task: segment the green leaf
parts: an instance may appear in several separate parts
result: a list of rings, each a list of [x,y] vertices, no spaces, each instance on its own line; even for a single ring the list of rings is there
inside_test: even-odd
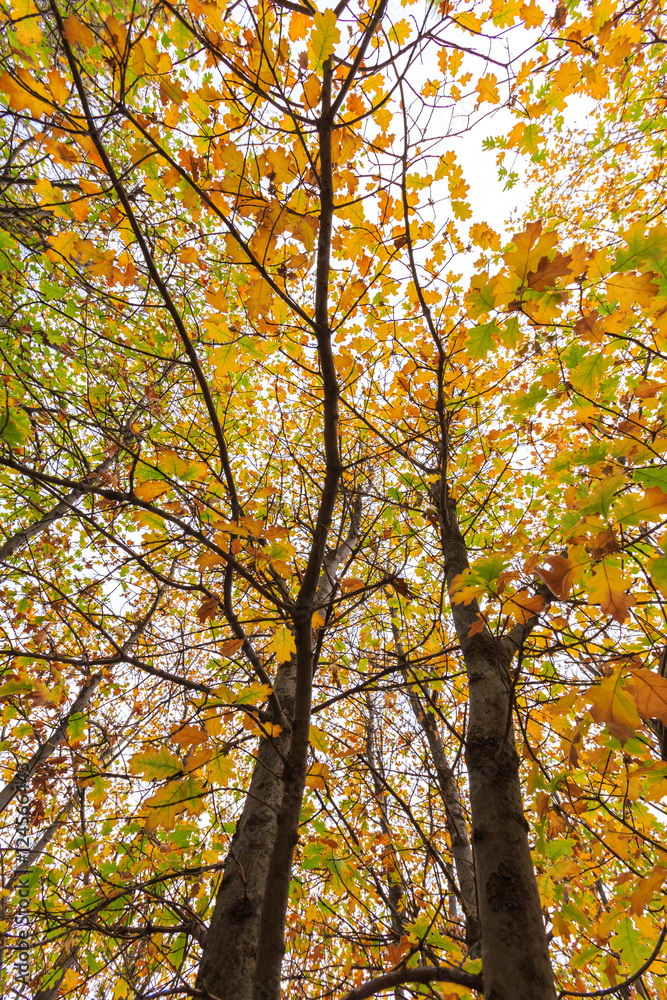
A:
[[[495,321],[491,321],[477,326],[467,331],[467,348],[468,354],[472,357],[481,359],[486,357],[489,352],[495,348],[494,334],[497,335],[499,331]]]
[[[136,754],[130,760],[129,769],[131,774],[141,774],[145,780],[156,779],[164,779],[172,776],[182,770],[183,765],[178,756],[164,748],[159,748]]]
[[[86,714],[81,712],[73,715],[68,722],[67,734],[70,741],[74,741],[81,740],[85,734],[87,727],[87,719]]]
[[[10,407],[0,412],[0,437],[12,447],[22,447],[29,435],[31,428],[30,420],[25,412],[14,407]]]

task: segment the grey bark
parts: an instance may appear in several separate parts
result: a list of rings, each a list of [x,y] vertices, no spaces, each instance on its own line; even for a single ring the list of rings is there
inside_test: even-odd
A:
[[[375,727],[373,706],[370,695],[367,696],[368,714],[366,749],[366,755],[372,777],[380,818],[380,828],[390,844],[392,840],[391,828],[388,817],[385,799],[385,789],[377,772],[378,765],[376,761],[373,743]],[[399,872],[393,880],[389,874],[387,897],[390,913],[390,918],[393,935],[397,942],[404,934],[404,913],[401,907],[401,903],[404,893],[403,884]],[[396,985],[394,992],[395,1000],[405,1000],[405,992],[400,985]]]

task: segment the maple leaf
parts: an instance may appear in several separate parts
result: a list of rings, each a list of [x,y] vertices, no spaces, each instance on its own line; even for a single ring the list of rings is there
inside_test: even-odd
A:
[[[664,383],[649,380],[645,380],[635,387],[633,391],[633,395],[638,398],[644,399],[655,398],[659,392],[667,387]]]
[[[401,577],[395,576],[389,582],[398,595],[403,597],[409,600],[413,600],[415,598],[415,594],[408,583],[408,581]]]
[[[596,309],[582,317],[574,324],[573,330],[577,337],[585,341],[593,343],[602,343],[605,339],[605,335],[602,329],[602,319]]]
[[[334,53],[335,45],[340,39],[340,31],[337,25],[337,16],[333,9],[328,8],[323,11],[315,13],[313,20],[313,28],[310,38],[308,48],[311,66],[316,70],[320,71],[325,60]]]
[[[497,84],[497,77],[493,74],[488,74],[479,80],[476,88],[476,92],[479,96],[478,103],[486,103],[496,104],[500,102],[500,97]]]
[[[570,254],[557,253],[551,261],[546,255],[540,259],[536,270],[528,272],[526,279],[527,286],[536,291],[544,291],[555,284],[559,278],[566,277],[571,273],[570,265],[573,259]]]
[[[635,914],[641,914],[650,903],[654,896],[661,888],[667,877],[667,868],[663,865],[658,865],[653,870],[651,874],[641,879],[637,887],[630,896],[630,913]]]
[[[606,725],[611,735],[615,737],[622,743],[626,742],[641,726],[641,721],[634,701],[622,688],[622,667],[618,667],[609,677],[604,677],[599,684],[590,688],[585,694],[586,700],[591,703],[590,712],[596,722]]]
[[[173,776],[182,770],[182,763],[178,756],[163,748],[153,748],[146,751],[133,755],[130,760],[129,769],[131,774],[141,774],[145,780],[158,779],[165,779]]]
[[[315,762],[309,769],[306,779],[306,787],[313,789],[326,790],[326,782],[330,777],[330,770],[328,765],[324,763],[319,763]]]
[[[538,595],[532,595],[526,590],[521,590],[503,600],[503,611],[508,614],[519,624],[524,624],[535,616],[540,614],[547,606],[546,602]]]
[[[479,612],[475,621],[469,630],[468,635],[468,639],[475,635],[482,633],[484,629],[487,624],[484,614]]]
[[[162,480],[148,480],[135,486],[134,490],[135,496],[142,500],[149,502],[157,498],[165,493],[170,489],[169,484]]]
[[[208,740],[208,734],[199,727],[191,725],[185,725],[172,730],[170,741],[183,747],[196,746]]]
[[[624,497],[617,514],[620,523],[637,524],[643,521],[660,521],[667,513],[667,493],[657,486],[646,489],[642,497],[630,496]]]
[[[195,815],[201,812],[205,805],[203,797],[204,789],[203,785],[190,775],[186,775],[179,781],[171,782],[145,801],[143,805],[148,808],[148,814],[146,820],[146,830],[153,831],[159,828],[170,830],[174,828],[178,816],[185,811]]]

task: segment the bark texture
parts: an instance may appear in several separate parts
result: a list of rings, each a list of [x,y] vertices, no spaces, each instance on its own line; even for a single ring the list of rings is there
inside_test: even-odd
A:
[[[486,629],[470,638],[470,631],[478,616],[477,601],[467,604],[452,603],[453,617],[469,680],[469,723],[465,753],[469,781],[472,822],[472,842],[476,875],[484,994],[487,1000],[555,1000],[556,994],[538,891],[527,837],[528,825],[524,817],[517,755],[512,724],[513,695],[512,660],[520,644],[516,636],[499,641]],[[454,506],[443,492],[440,508],[441,538],[448,586],[468,565],[465,541],[459,529]]]

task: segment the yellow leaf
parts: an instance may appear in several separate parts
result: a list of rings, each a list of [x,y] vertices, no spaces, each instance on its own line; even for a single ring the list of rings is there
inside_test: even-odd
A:
[[[410,22],[404,18],[394,23],[388,34],[391,41],[396,41],[400,46],[404,43],[410,35],[412,30]]]
[[[169,490],[169,486],[164,480],[149,480],[134,487],[134,493],[138,498],[147,502],[154,500]]]
[[[16,34],[18,42],[22,47],[27,48],[40,41],[41,37],[41,31],[39,23],[39,12],[35,4],[30,0],[19,0],[14,5],[14,14],[18,21],[16,25]]]
[[[293,634],[287,626],[281,626],[275,630],[272,638],[267,645],[267,652],[274,652],[279,663],[286,662],[296,651],[296,647]]]
[[[651,305],[659,290],[658,286],[653,280],[653,275],[648,274],[636,275],[623,273],[614,275],[608,278],[606,283],[608,296],[612,301],[618,299],[621,310],[629,310],[635,302],[642,306],[647,307]]]
[[[530,4],[524,4],[520,9],[519,13],[525,24],[528,28],[535,27],[539,27],[545,19],[545,14],[535,2],[535,0],[531,0]]]
[[[340,32],[336,24],[337,18],[335,11],[329,8],[315,14],[313,20],[314,27],[310,38],[309,47],[310,65],[317,70],[321,70],[323,62],[334,52],[335,44],[340,40]]]
[[[225,559],[216,553],[212,552],[207,552],[195,559],[195,565],[199,568],[205,569],[220,565],[225,563]]]
[[[314,763],[309,770],[306,779],[306,787],[313,789],[319,789],[324,790],[326,787],[326,781],[330,776],[330,771],[327,764],[319,763]]]
[[[624,580],[619,568],[604,564],[599,568],[595,570],[591,579],[586,586],[588,594],[593,603],[599,603],[603,613],[609,614],[617,621],[622,624],[629,616],[629,608],[636,605],[636,598],[626,594],[626,589],[631,585],[629,581]]]
[[[224,753],[220,753],[207,765],[206,774],[208,779],[214,787],[227,787],[234,774],[234,769],[233,762]]]
[[[500,98],[497,83],[497,77],[493,74],[488,74],[479,80],[476,88],[476,92],[479,96],[478,104],[484,103],[499,104]]]
[[[237,356],[237,345],[228,345],[214,351],[211,356],[211,362],[214,366],[218,377],[225,376],[232,372],[239,371],[240,365]]]
[[[312,23],[311,17],[307,15],[298,13],[291,13],[290,22],[288,34],[291,41],[296,42],[301,40],[306,37]]]
[[[630,738],[641,725],[641,721],[635,703],[622,688],[621,666],[608,677],[603,678],[599,684],[592,687],[587,691],[585,697],[591,704],[590,712],[596,722],[606,725],[611,735],[623,742]]]
[[[94,36],[88,27],[76,16],[70,16],[64,22],[64,33],[66,38],[70,45],[78,44],[87,49],[93,47],[96,43]]]
[[[652,487],[645,490],[642,498],[632,496],[625,497],[619,506],[618,515],[618,520],[625,523],[638,524],[642,521],[660,521],[667,513],[667,494],[659,487]]]

